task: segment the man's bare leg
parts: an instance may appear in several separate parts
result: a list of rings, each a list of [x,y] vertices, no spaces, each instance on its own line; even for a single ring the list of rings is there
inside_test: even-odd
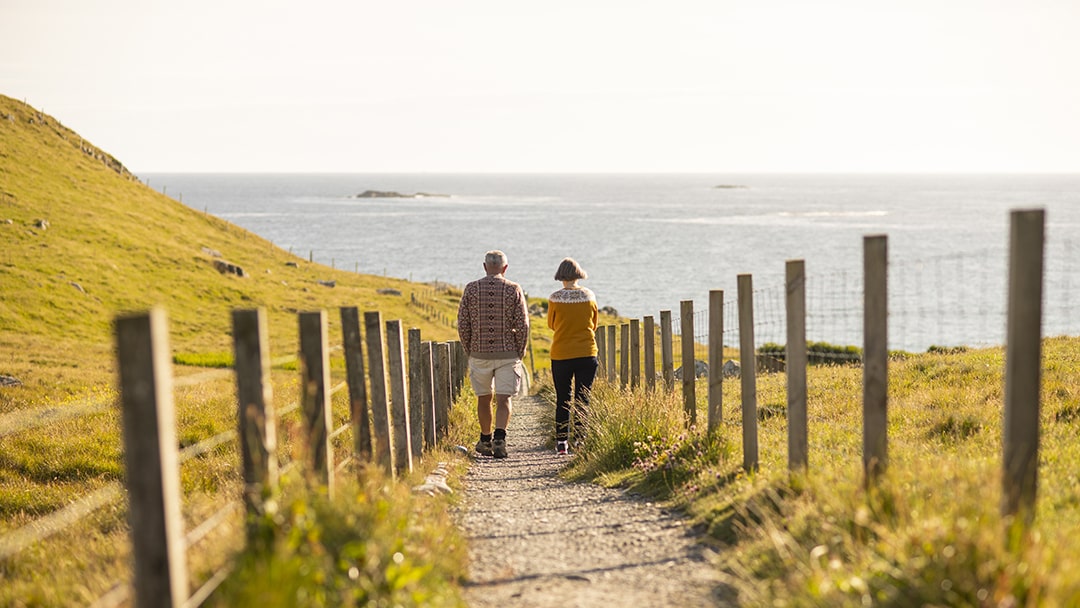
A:
[[[492,395],[481,395],[477,397],[477,411],[481,434],[489,436],[492,432],[492,410],[491,405],[492,399]]]
[[[506,429],[512,412],[512,404],[510,395],[496,395],[495,428]],[[489,411],[489,427],[490,429],[490,408]]]

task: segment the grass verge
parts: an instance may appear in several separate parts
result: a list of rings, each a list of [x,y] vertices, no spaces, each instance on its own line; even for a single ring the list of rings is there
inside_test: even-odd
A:
[[[573,477],[621,485],[676,504],[707,531],[706,540],[718,546],[722,571],[745,605],[808,606],[1080,606],[1080,551],[1072,540],[1080,536],[1080,445],[1076,444],[1080,365],[1080,339],[1055,338],[1045,340],[1039,499],[1035,523],[1029,534],[1022,535],[999,515],[1004,351],[991,349],[909,355],[890,364],[890,469],[877,486],[868,490],[863,486],[861,456],[861,369],[858,365],[816,366],[809,369],[810,465],[806,472],[787,471],[786,378],[781,372],[758,377],[760,468],[751,474],[742,470],[739,382],[724,382],[724,422],[716,435],[684,427],[678,394],[626,392],[602,383],[596,387],[589,420],[586,447],[568,472]],[[705,412],[704,385],[699,385],[699,421]]]
[[[235,571],[208,604],[214,606],[312,607],[319,606],[463,606],[457,582],[465,575],[466,549],[449,519],[446,499],[412,494],[407,484],[391,482],[377,466],[365,466],[357,477],[338,485],[333,499],[296,482],[284,492],[296,498],[283,500],[279,509],[253,522],[253,537],[257,540],[239,557]]]

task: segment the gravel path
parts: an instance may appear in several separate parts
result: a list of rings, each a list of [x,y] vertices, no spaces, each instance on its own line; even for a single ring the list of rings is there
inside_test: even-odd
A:
[[[715,570],[707,563],[707,551],[696,542],[685,520],[661,507],[620,490],[562,480],[557,473],[570,461],[543,444],[548,431],[541,416],[548,405],[535,396],[514,400],[514,412],[508,431],[508,459],[475,458],[465,479],[465,500],[455,516],[470,542],[471,573],[466,584],[466,600],[475,608],[636,606],[645,607],[728,606]]]

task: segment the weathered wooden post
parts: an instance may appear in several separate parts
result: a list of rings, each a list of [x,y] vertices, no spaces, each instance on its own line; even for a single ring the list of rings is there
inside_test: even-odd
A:
[[[436,433],[436,421],[434,404],[433,377],[432,342],[424,341],[421,346],[421,357],[422,373],[420,389],[421,394],[422,414],[421,418],[423,430],[424,449],[433,449],[437,446]]]
[[[647,390],[651,392],[655,389],[656,384],[655,329],[654,320],[653,316],[645,316],[643,325],[644,335],[644,362],[645,384]]]
[[[329,360],[327,344],[327,321],[325,311],[300,312],[299,319],[302,414],[307,435],[308,465],[317,480],[327,487],[329,494],[333,494],[333,454],[329,437],[332,425],[329,389]]]
[[[171,369],[171,357],[165,311],[156,308],[145,314],[116,317],[115,329],[122,411],[126,481],[129,497],[129,521],[134,561],[134,606],[141,608],[183,606],[187,598],[188,579],[183,525]]]
[[[1010,220],[1009,285],[1006,348],[1002,514],[1007,517],[1020,516],[1020,523],[1029,526],[1034,518],[1037,498],[1041,370],[1042,306],[1044,260],[1045,210],[1012,210]]]
[[[372,440],[368,406],[362,342],[358,307],[341,307],[340,311],[343,337],[343,346],[350,403],[350,420],[352,427],[354,451],[358,460],[365,463],[371,461],[372,453]]]
[[[758,469],[758,444],[756,382],[756,364],[752,278],[751,274],[739,274],[737,278],[737,293],[739,318],[742,422],[744,470],[751,471]]]
[[[607,327],[607,354],[608,360],[607,365],[609,382],[613,384],[617,381],[616,349],[616,333],[617,329],[615,325],[611,325]]]
[[[630,349],[629,345],[630,325],[623,323],[619,325],[620,333],[620,371],[620,386],[623,390],[628,386],[629,380],[629,357]]]
[[[886,470],[888,461],[887,452],[887,237],[883,235],[864,236],[864,340],[863,383],[864,417],[863,458],[865,479],[868,486]]]
[[[460,381],[463,376],[463,363],[456,345],[455,341],[448,341],[449,355],[449,364],[451,383],[451,398],[450,403],[451,407],[458,397],[461,384]]]
[[[640,360],[640,324],[638,319],[630,319],[629,332],[630,337],[629,341],[630,363],[630,386],[631,390],[635,390],[639,388],[640,384],[641,369]]]
[[[597,374],[597,379],[606,379],[606,331],[605,326],[599,326],[594,333],[594,339],[596,344],[598,365]]]
[[[406,383],[406,363],[402,325],[400,320],[391,320],[386,322],[386,340],[391,402],[391,412],[395,451],[395,466],[398,473],[411,473],[413,468],[412,455],[408,387]]]
[[[457,402],[459,396],[461,396],[461,391],[465,385],[465,380],[469,375],[469,358],[465,353],[465,347],[460,340],[454,340],[454,350],[458,359],[458,390],[454,394],[454,401],[450,401],[450,407],[454,407],[454,403]],[[529,347],[533,343],[529,340]]]
[[[365,326],[365,337],[367,344],[373,431],[375,461],[391,476],[395,475],[394,451],[392,444],[392,436],[390,406],[387,394],[387,386],[384,350],[384,332],[380,311],[364,312]]]
[[[682,300],[680,304],[680,314],[681,334],[680,338],[682,358],[682,385],[684,412],[689,426],[696,425],[696,373],[693,307],[693,300]]]
[[[278,471],[275,413],[272,404],[272,390],[268,336],[265,310],[261,309],[234,310],[232,314],[234,345],[235,370],[238,402],[238,423],[244,484],[244,500],[248,516],[264,515],[266,501],[277,491]]]
[[[422,390],[423,374],[421,329],[411,327],[408,331],[408,391],[410,434],[410,443],[412,459],[417,462],[421,457],[423,449],[423,401]]]
[[[709,370],[708,401],[708,432],[713,433],[718,429],[722,421],[723,354],[723,302],[724,292],[720,290],[710,290],[709,295],[709,313],[708,318],[709,328],[708,361]]]
[[[807,364],[805,282],[805,265],[803,260],[789,260],[786,264],[786,320],[787,340],[785,358],[787,374],[788,464],[791,471],[808,468]]]
[[[671,310],[663,310],[660,312],[661,326],[661,346],[662,374],[666,391],[670,392],[674,390],[674,370],[673,347],[673,332]]]
[[[452,394],[451,386],[450,353],[450,347],[448,343],[442,342],[433,344],[433,388],[437,438],[444,438],[448,429],[448,420]]]

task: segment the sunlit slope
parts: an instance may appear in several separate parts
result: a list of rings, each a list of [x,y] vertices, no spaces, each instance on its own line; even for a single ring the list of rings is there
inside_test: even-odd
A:
[[[427,322],[418,309],[406,305],[411,292],[430,294],[430,290],[404,281],[338,271],[299,259],[246,230],[192,209],[143,185],[114,159],[53,118],[11,98],[0,96],[0,372],[20,378],[29,394],[0,393],[0,412],[57,387],[77,394],[84,386],[112,381],[112,320],[117,313],[160,305],[167,308],[174,351],[186,353],[229,352],[230,309],[263,306],[271,313],[271,347],[275,354],[296,352],[296,311],[327,309],[332,337],[337,335],[339,305],[382,311],[386,318],[402,318],[408,326],[421,326],[427,339],[449,339],[455,335],[449,324]],[[214,261],[227,261],[243,269],[247,277],[219,272]],[[454,310],[453,295],[441,295],[434,304],[449,314]],[[376,293],[386,288],[400,290],[401,295]]]

